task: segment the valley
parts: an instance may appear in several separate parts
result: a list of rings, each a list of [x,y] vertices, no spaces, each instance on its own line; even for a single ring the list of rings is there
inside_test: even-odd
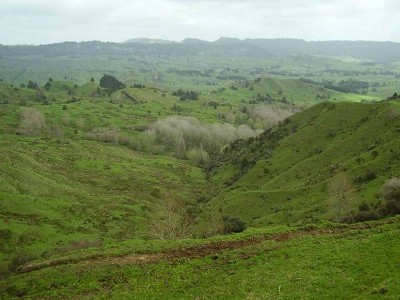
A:
[[[161,299],[292,299],[375,298],[396,299],[400,294],[398,264],[400,192],[400,96],[398,44],[352,42],[352,51],[343,49],[345,42],[332,44],[294,40],[240,40],[223,38],[215,42],[187,39],[180,43],[162,41],[136,40],[123,43],[82,42],[32,46],[0,46],[0,277],[0,297],[6,299],[25,297],[31,299]]]

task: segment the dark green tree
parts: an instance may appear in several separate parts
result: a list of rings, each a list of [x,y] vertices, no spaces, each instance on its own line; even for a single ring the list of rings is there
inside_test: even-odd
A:
[[[123,83],[114,77],[110,75],[104,74],[102,78],[100,80],[100,87],[107,89],[110,93],[114,92],[114,91],[122,89],[126,87]]]
[[[51,86],[51,82],[49,81],[45,84],[44,88],[48,91],[49,90]]]
[[[396,91],[393,95],[394,96],[392,96],[387,99],[392,100],[399,99],[399,95]]]
[[[37,83],[30,80],[28,83],[27,88],[32,89],[37,89],[38,87]]]

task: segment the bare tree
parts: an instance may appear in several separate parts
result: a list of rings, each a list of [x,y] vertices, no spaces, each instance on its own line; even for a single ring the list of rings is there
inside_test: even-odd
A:
[[[208,222],[208,226],[205,229],[203,233],[204,238],[205,237],[208,237],[224,233],[224,222],[222,214],[218,212],[216,212],[211,215]]]
[[[340,221],[343,217],[344,213],[348,211],[354,199],[354,194],[355,190],[349,177],[345,172],[339,172],[329,181],[328,186],[328,191],[331,198],[332,207],[335,215],[336,221]]]
[[[25,135],[34,135],[39,134],[41,130],[45,127],[45,116],[39,111],[34,108],[30,107],[22,107],[22,112],[20,124],[20,132]]]
[[[384,184],[382,188],[382,194],[384,198],[384,202],[381,211],[385,216],[393,216],[399,214],[400,214],[400,178],[392,178],[387,180]]]
[[[190,219],[186,212],[185,207],[175,199],[171,193],[165,193],[159,201],[159,202],[154,209],[149,219],[149,237],[162,240],[170,240],[184,238],[190,236]]]
[[[382,193],[385,200],[396,200],[400,202],[400,178],[392,178],[385,181],[385,182],[382,189]]]
[[[202,147],[207,154],[218,153],[223,146],[237,139],[245,139],[256,136],[259,132],[253,130],[247,125],[241,125],[237,128],[230,124],[203,124],[197,119],[193,117],[185,117],[171,116],[151,124],[149,128],[156,136],[158,140],[170,150],[175,150],[176,156],[181,158],[185,158],[186,152],[198,148]]]

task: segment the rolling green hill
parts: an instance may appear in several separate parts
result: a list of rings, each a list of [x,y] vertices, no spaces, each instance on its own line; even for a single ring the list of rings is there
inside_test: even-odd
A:
[[[259,78],[252,80],[230,80],[221,85],[182,90],[133,85],[111,93],[94,82],[79,84],[66,80],[49,80],[49,85],[32,89],[0,83],[0,275],[0,298],[26,297],[33,298],[161,298],[272,298],[310,298],[317,289],[322,298],[375,297],[382,294],[392,298],[398,296],[397,274],[387,256],[397,257],[398,218],[348,225],[328,224],[328,220],[343,221],[337,217],[328,186],[340,175],[342,186],[350,186],[354,196],[339,217],[362,211],[378,211],[382,201],[381,188],[387,179],[400,176],[399,156],[400,104],[398,100],[373,102],[379,98],[359,94],[341,93],[293,78]],[[366,271],[374,264],[378,266],[373,277]],[[242,231],[247,227],[243,233],[210,237],[218,234]],[[366,253],[363,261],[358,259],[360,251]],[[180,96],[190,94],[197,100]]]
[[[56,81],[68,80],[81,86],[92,78],[98,81],[103,74],[110,74],[121,79],[129,86],[138,82],[164,89],[171,90],[181,88],[207,92],[240,84],[241,81],[252,81],[261,76],[268,76],[276,78],[296,79],[305,78],[317,81],[332,81],[337,83],[343,80],[355,79],[368,82],[370,88],[362,90],[364,94],[381,99],[387,98],[392,91],[400,89],[400,78],[399,58],[397,53],[398,43],[355,42],[310,42],[286,39],[268,40],[241,40],[224,38],[212,43],[188,38],[182,43],[164,43],[156,40],[138,39],[130,43],[102,43],[97,41],[76,43],[72,42],[35,46],[10,46],[0,45],[0,81],[8,82],[18,86],[32,80],[37,81],[39,85],[44,85],[50,76]],[[295,100],[301,93],[294,95],[285,95]],[[312,97],[306,99],[310,104],[316,94]]]
[[[259,78],[250,84],[245,82],[237,85],[232,85],[236,89],[229,88],[220,93],[219,96],[230,100],[242,101],[243,99],[252,102],[263,103],[263,99],[257,101],[258,95],[262,96],[269,95],[273,98],[272,103],[292,103],[296,105],[309,106],[326,100],[339,101],[349,101],[359,102],[363,100],[368,101],[381,100],[375,96],[339,92],[325,88],[296,79],[280,78],[266,77],[268,78]],[[266,99],[264,103],[269,103]]]

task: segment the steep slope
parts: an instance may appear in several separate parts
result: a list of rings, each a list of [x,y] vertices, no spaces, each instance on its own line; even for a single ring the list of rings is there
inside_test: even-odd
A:
[[[222,191],[209,203],[208,213],[214,214],[219,212],[242,219],[252,226],[260,226],[276,223],[311,222],[329,218],[333,215],[327,192],[328,181],[340,172],[346,173],[356,192],[356,197],[351,206],[355,208],[364,201],[370,204],[377,204],[382,184],[387,178],[400,176],[400,141],[398,137],[400,129],[400,102],[385,101],[374,104],[346,103],[333,103],[325,102],[310,108],[287,119],[279,125],[248,141],[238,141],[226,149],[223,154],[216,158],[211,165],[210,178]]]

